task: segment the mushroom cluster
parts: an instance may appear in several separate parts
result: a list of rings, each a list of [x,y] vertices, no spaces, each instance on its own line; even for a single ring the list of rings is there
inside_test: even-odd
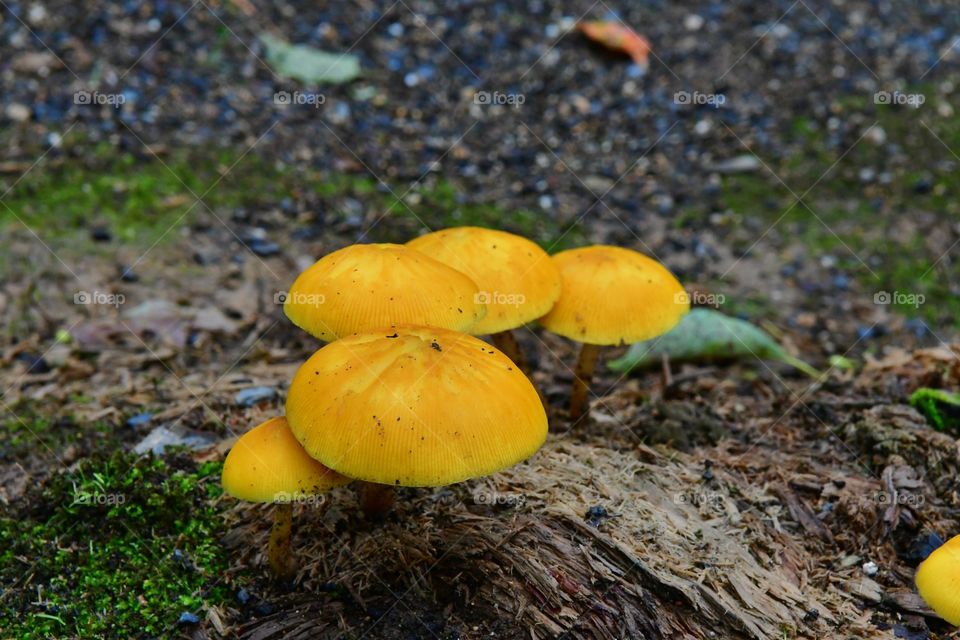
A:
[[[537,320],[549,330],[583,344],[569,410],[574,420],[583,415],[598,347],[644,340],[669,330],[689,307],[679,283],[662,265],[636,252],[616,247],[587,247],[550,256],[533,241],[502,231],[472,227],[459,227],[428,233],[405,244],[352,245],[326,255],[299,275],[287,294],[283,312],[296,325],[326,344],[301,365],[289,386],[284,417],[273,418],[243,435],[227,456],[222,474],[225,493],[244,500],[276,504],[267,558],[277,577],[290,577],[295,569],[290,553],[293,502],[312,499],[349,482],[357,482],[366,516],[376,518],[392,506],[394,487],[439,487],[494,473],[531,457],[547,438],[548,416],[512,330]],[[476,336],[490,336],[491,345]]]

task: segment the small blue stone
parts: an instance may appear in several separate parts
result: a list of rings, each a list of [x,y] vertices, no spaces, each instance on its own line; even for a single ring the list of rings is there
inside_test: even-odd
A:
[[[199,617],[194,614],[190,612],[182,612],[178,620],[178,625],[194,625],[199,623],[200,621]]]

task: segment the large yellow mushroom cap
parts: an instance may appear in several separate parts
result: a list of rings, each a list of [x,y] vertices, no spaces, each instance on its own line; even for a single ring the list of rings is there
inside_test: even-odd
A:
[[[351,334],[399,324],[419,324],[442,327],[460,331],[467,330],[485,315],[485,306],[478,298],[479,291],[475,283],[464,274],[418,251],[397,244],[366,244],[348,246],[325,256],[298,276],[287,295],[283,310],[293,323],[319,339],[330,341]]]
[[[349,477],[381,484],[408,486],[441,486],[492,473],[528,458],[543,444],[547,434],[547,417],[535,388],[514,363],[497,349],[472,336],[443,329],[408,326],[348,337],[324,346],[301,366],[290,385],[285,411],[293,433],[313,458]]]
[[[934,551],[919,567],[915,578],[919,593],[931,608],[946,621],[956,626],[960,626],[960,536],[956,536]]]
[[[480,299],[487,304],[487,315],[470,328],[469,332],[474,335],[492,334],[516,328],[537,319],[548,312],[560,295],[560,275],[557,267],[546,252],[530,240],[507,232],[477,227],[463,226],[432,232],[410,241],[407,246],[420,251],[468,275],[480,287]]]
[[[255,427],[240,437],[227,456],[222,471],[222,485],[225,492],[237,498],[253,502],[287,502],[323,493],[333,488],[349,483],[351,479],[338,474],[310,457],[292,434],[284,417],[275,417]]]
[[[562,288],[560,298],[548,314],[540,319],[541,324],[550,331],[581,343],[600,345],[630,344],[655,337],[672,329],[689,310],[689,300],[681,284],[662,264],[637,252],[619,247],[599,245],[560,252],[552,257],[561,272]]]

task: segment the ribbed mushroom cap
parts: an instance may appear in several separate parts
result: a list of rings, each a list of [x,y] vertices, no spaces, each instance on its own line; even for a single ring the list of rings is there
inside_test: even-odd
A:
[[[253,428],[238,439],[225,460],[222,472],[222,485],[226,493],[243,500],[266,503],[286,502],[326,492],[333,488],[350,483],[351,479],[338,474],[310,457],[292,434],[284,417],[275,417]]]
[[[952,625],[960,626],[960,536],[956,536],[934,551],[919,567],[915,579],[919,593],[930,607],[941,617]]]
[[[491,334],[516,328],[537,319],[549,311],[560,295],[560,277],[558,269],[544,250],[530,240],[507,232],[477,227],[464,226],[446,229],[426,234],[408,242],[407,246],[422,252],[458,270],[470,277],[480,289],[480,300],[487,304],[487,315],[468,330],[475,335]]]
[[[485,305],[477,300],[478,289],[475,283],[462,273],[418,251],[397,244],[365,244],[348,246],[325,256],[298,276],[287,295],[283,310],[293,323],[321,340],[330,341],[355,333],[402,324],[419,324],[463,331],[474,325],[485,314]]]
[[[286,413],[292,432],[313,458],[349,477],[376,483],[406,486],[441,486],[495,472],[528,458],[543,444],[547,433],[547,418],[539,396],[526,376],[501,352],[472,336],[444,329],[407,326],[347,337],[320,348],[295,374],[287,396]]]
[[[674,327],[689,309],[689,299],[681,284],[662,264],[637,252],[619,247],[599,245],[560,252],[552,257],[561,272],[562,291],[559,300],[539,322],[549,331],[582,343],[600,345],[613,345],[634,343],[661,335]]]

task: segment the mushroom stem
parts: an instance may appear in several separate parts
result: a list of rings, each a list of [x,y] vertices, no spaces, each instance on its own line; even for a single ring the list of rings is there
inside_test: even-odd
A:
[[[509,358],[529,377],[530,373],[529,366],[527,361],[512,330],[508,330],[492,334],[491,339],[495,346]]]
[[[394,488],[388,485],[366,482],[359,482],[360,500],[361,508],[366,516],[371,519],[377,519],[382,517],[392,507],[394,500]]]
[[[274,508],[274,519],[268,545],[268,556],[271,569],[275,577],[280,580],[286,580],[291,578],[295,571],[295,563],[290,553],[292,524],[292,503],[277,503]]]
[[[583,344],[579,354],[575,370],[575,376],[571,396],[569,412],[571,420],[576,421],[585,415],[588,406],[587,401],[590,385],[600,350],[600,345]]]

